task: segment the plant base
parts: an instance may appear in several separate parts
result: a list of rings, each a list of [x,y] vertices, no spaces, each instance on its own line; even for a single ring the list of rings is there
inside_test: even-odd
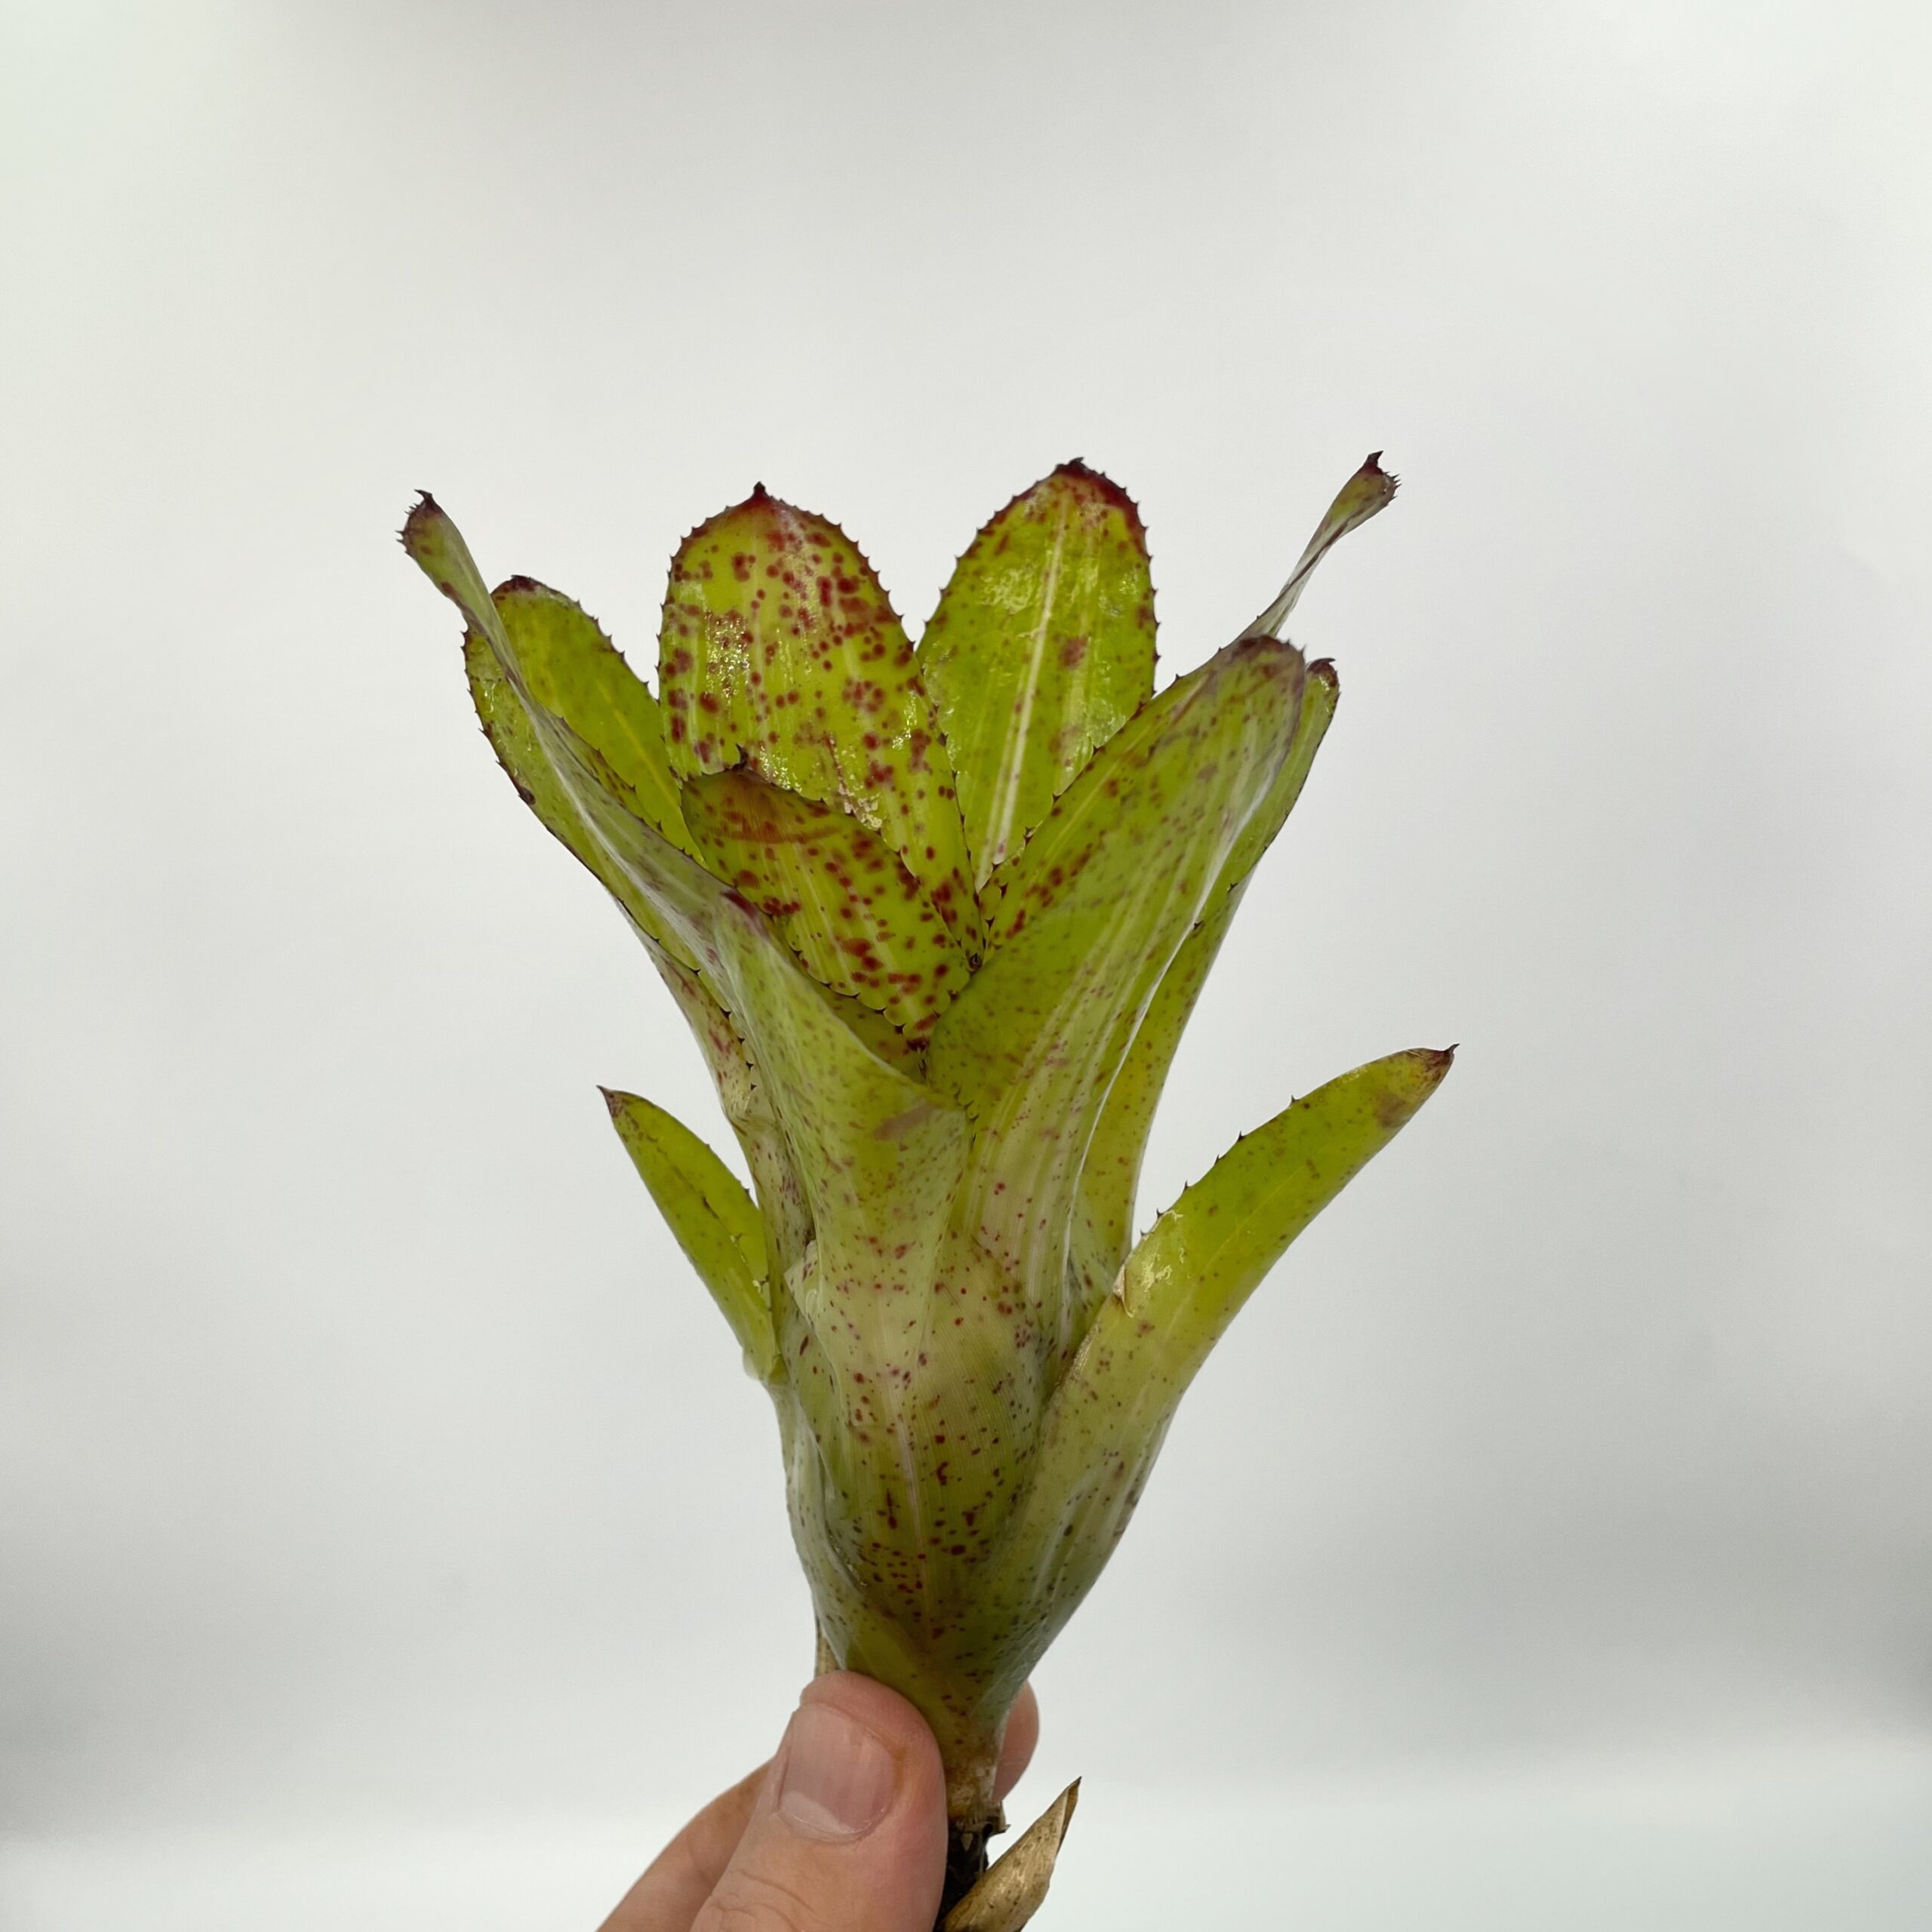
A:
[[[973,1835],[955,1832],[949,1838],[946,1890],[934,1932],[1017,1932],[1032,1918],[1046,1894],[1061,1844],[1077,1801],[1080,1782],[1077,1780],[989,1867],[986,1866],[985,1839],[1002,1825]],[[976,1861],[981,1869],[955,1901],[955,1874]]]

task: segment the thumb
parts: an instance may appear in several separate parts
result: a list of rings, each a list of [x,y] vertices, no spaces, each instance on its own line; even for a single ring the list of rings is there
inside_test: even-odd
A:
[[[736,1852],[691,1927],[694,1932],[931,1932],[942,1890],[947,1840],[943,1777],[937,1746],[924,1721],[908,1701],[881,1684],[854,1673],[834,1672],[816,1679],[803,1694]]]

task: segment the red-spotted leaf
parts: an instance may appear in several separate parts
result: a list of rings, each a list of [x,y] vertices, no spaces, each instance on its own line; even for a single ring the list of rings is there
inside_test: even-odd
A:
[[[921,640],[918,662],[952,753],[977,888],[1018,848],[1093,755],[1134,713],[1152,691],[1155,659],[1153,596],[1144,529],[1133,501],[1109,480],[1076,462],[1063,466],[1008,505],[983,527],[959,562]]]
[[[465,656],[486,728],[514,780],[549,827],[605,881],[640,927],[685,965],[697,964],[707,949],[709,919],[724,890],[685,850],[679,823],[671,836],[641,812],[635,787],[618,780],[615,761],[536,694],[543,680],[525,667],[509,623],[488,592],[459,530],[426,494],[411,512],[401,536],[410,555],[463,615],[469,631]],[[513,617],[522,605],[510,599]]]
[[[782,503],[762,491],[700,526],[682,543],[672,565],[660,639],[660,694],[668,715],[671,760],[687,777],[746,765],[763,779],[808,800],[836,804],[858,818],[900,857],[961,945],[976,955],[980,932],[950,761],[900,622],[869,565],[844,534],[826,519]]]
[[[857,820],[836,807],[804,799],[740,771],[695,778],[685,786],[684,817],[711,869],[765,915],[820,983],[881,1013],[912,1040],[924,1040],[947,1002],[968,980],[967,959],[914,878],[893,851]]]
[[[1134,1509],[1177,1402],[1216,1340],[1293,1241],[1366,1163],[1390,1142],[1438,1086],[1451,1063],[1450,1052],[1413,1049],[1360,1067],[1306,1096],[1236,1145],[1162,1216],[1127,1262],[1116,1291],[1103,1298],[1048,1408],[1032,1484],[1006,1539],[1005,1561],[1014,1582],[1052,1610],[1042,1644],[1075,1608],[1112,1549]]]
[[[1308,668],[1299,724],[1288,757],[1231,851],[1196,925],[1174,957],[1140,1023],[1100,1115],[1083,1171],[1074,1239],[1077,1261],[1090,1300],[1109,1286],[1131,1243],[1133,1213],[1140,1168],[1156,1106],[1186,1024],[1244,894],[1254,865],[1283,826],[1302,791],[1335,710],[1339,688],[1333,664],[1321,660]]]
[[[1208,899],[1230,851],[1287,755],[1300,715],[1304,673],[1300,653],[1270,638],[1239,641],[1152,700],[1095,758],[1006,872],[989,958],[939,1023],[928,1058],[931,1082],[966,1106],[979,1124],[971,1195],[983,1241],[1038,1312],[1048,1349],[1063,1355],[1077,1337],[1066,1280],[1069,1230],[1079,1174],[1097,1116],[1148,1003]]]

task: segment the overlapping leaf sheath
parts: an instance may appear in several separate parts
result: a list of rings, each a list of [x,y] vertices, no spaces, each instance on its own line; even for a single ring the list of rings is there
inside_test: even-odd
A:
[[[968,950],[977,952],[978,924],[949,755],[915,665],[913,649],[869,563],[835,525],[772,498],[760,488],[749,500],[698,526],[674,558],[660,641],[660,678],[673,768],[684,776],[743,768],[806,800],[838,804],[881,836],[922,884],[938,914]]]
[[[685,816],[710,868],[764,913],[815,978],[881,1013],[912,1041],[924,1041],[952,995],[966,987],[968,959],[899,856],[861,821],[835,807],[806,799],[739,770],[694,779],[685,789]]]
[[[1282,629],[1316,561],[1395,489],[1373,457],[1340,494],[1280,595],[1232,645],[1155,694],[1152,595],[1143,529],[1125,494],[1081,464],[1066,465],[998,513],[964,555],[916,655],[870,567],[836,526],[759,491],[693,531],[672,563],[654,697],[575,604],[522,577],[488,592],[454,525],[426,497],[405,527],[408,549],[461,611],[471,695],[494,749],[527,804],[614,895],[693,1026],[753,1180],[750,1192],[692,1131],[637,1094],[606,1092],[623,1144],[778,1410],[792,1520],[826,1653],[912,1697],[940,1739],[956,1840],[977,1847],[992,1814],[991,1777],[1011,1700],[1102,1566],[1137,1499],[1175,1404],[1217,1337],[1300,1228],[1407,1121],[1447,1069],[1446,1053],[1400,1053],[1329,1082],[1242,1141],[1132,1245],[1134,1200],[1152,1115],[1186,1020],[1259,858],[1292,810],[1336,709],[1334,667],[1306,664]]]
[[[989,958],[937,1029],[929,1062],[931,1080],[972,1112],[980,1129],[968,1211],[1057,1361],[1078,1340],[1077,1309],[1066,1297],[1068,1232],[1094,1125],[1149,1003],[1195,923],[1230,851],[1291,751],[1301,706],[1303,666],[1292,646],[1260,638],[1238,642],[1149,703],[1096,756],[1008,867],[995,875]]]

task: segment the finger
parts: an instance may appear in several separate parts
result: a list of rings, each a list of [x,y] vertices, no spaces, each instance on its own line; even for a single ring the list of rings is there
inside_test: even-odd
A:
[[[1023,1776],[1034,1754],[1039,1734],[1039,1715],[1037,1700],[1029,1684],[1022,1688],[1009,1715],[995,1777],[995,1798],[1002,1801]]]
[[[691,1926],[693,1932],[930,1932],[942,1891],[947,1837],[943,1777],[937,1746],[924,1721],[906,1700],[871,1679],[842,1671],[817,1678],[804,1692],[731,1861]]]
[[[771,1767],[768,1761],[705,1807],[669,1844],[605,1921],[599,1932],[687,1932],[702,1904],[709,1897],[735,1850]]]

